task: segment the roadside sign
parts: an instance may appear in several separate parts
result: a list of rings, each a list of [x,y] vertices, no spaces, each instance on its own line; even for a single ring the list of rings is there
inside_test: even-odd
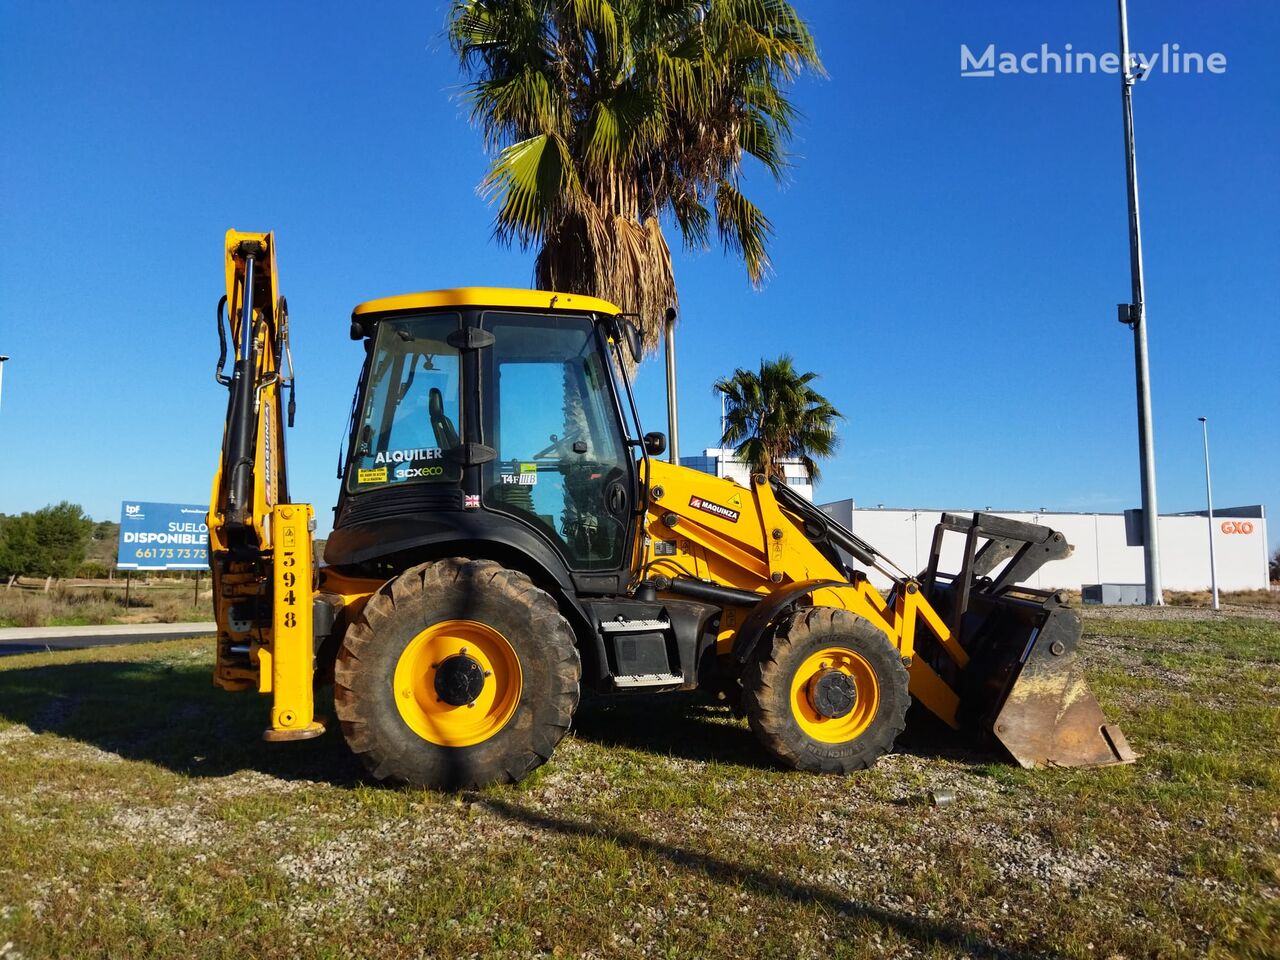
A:
[[[208,569],[208,531],[206,523],[207,505],[123,501],[121,512],[117,567],[128,570]]]

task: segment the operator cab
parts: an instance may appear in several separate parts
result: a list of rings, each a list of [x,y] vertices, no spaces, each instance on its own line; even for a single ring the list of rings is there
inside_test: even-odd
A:
[[[620,342],[639,348],[634,328],[613,305],[593,298],[537,291],[468,288],[389,298],[360,305],[353,313],[352,337],[363,340],[367,354],[355,400],[334,532],[326,547],[326,561],[335,566],[373,566],[394,556],[398,564],[415,554],[430,560],[442,549],[452,556],[467,539],[523,549],[538,543],[545,564],[575,579],[598,580],[607,591],[617,590],[630,563],[644,454]]]

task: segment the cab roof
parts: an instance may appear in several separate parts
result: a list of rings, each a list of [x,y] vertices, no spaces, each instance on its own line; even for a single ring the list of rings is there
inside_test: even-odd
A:
[[[613,315],[621,313],[618,307],[606,301],[589,296],[525,289],[480,287],[466,287],[404,294],[372,300],[357,305],[353,311],[353,316],[399,311],[455,307],[481,307],[564,310],[578,312],[594,312]]]

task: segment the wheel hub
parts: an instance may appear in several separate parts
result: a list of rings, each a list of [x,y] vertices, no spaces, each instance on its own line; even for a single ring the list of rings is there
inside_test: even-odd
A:
[[[812,707],[820,716],[830,719],[843,718],[851,713],[857,701],[857,691],[853,679],[842,671],[834,669],[825,669],[816,675],[810,686],[809,697]]]
[[[485,682],[485,671],[478,661],[464,652],[448,657],[435,667],[434,688],[441,701],[454,706],[461,706],[473,703],[483,690]]]

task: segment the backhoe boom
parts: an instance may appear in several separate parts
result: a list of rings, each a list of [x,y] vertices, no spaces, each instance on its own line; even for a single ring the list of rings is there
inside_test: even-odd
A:
[[[310,505],[289,503],[286,468],[282,386],[290,387],[289,420],[293,421],[292,368],[289,349],[287,305],[278,292],[273,234],[227,231],[225,250],[227,291],[218,306],[218,331],[222,349],[215,376],[229,391],[221,458],[213,483],[208,521],[218,639],[215,683],[227,689],[255,688],[273,694],[272,723],[266,739],[304,739],[324,732],[313,716],[313,511]],[[231,327],[232,373],[226,377],[227,318],[237,318]]]

